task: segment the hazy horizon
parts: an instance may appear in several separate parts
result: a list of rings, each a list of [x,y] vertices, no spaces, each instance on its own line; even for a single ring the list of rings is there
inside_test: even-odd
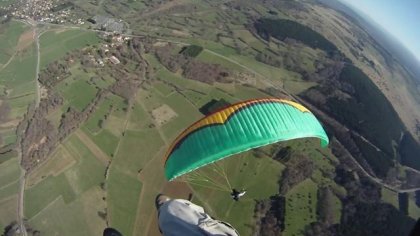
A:
[[[380,0],[339,0],[350,5],[368,16],[376,23],[385,29],[389,33],[401,42],[416,58],[420,67],[420,24],[419,26],[420,18],[420,1],[416,0],[390,0],[386,1]]]

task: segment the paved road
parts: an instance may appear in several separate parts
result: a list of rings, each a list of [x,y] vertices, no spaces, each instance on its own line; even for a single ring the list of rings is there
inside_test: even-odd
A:
[[[19,186],[18,201],[17,214],[19,227],[22,235],[27,236],[27,231],[23,221],[24,217],[24,195],[26,179],[26,171],[21,166],[21,173],[19,182],[20,182]],[[36,46],[37,60],[35,75],[35,84],[37,92],[36,93],[35,107],[36,109],[39,105],[41,97],[40,90],[40,86],[38,78],[39,77],[40,61],[40,55],[39,36],[37,27],[36,22],[30,21],[24,21],[24,23],[31,25],[33,29],[34,34],[33,35],[35,42]],[[19,162],[21,162],[22,156],[21,150],[18,150],[18,154]]]
[[[366,171],[352,155],[345,147],[342,143],[337,140],[338,143],[343,146],[346,153],[350,158],[352,161],[362,172],[365,175],[373,181],[377,183],[383,187],[399,193],[405,193],[414,192],[418,190],[420,190],[420,187],[406,189],[402,189],[394,186],[389,185],[383,182],[383,180],[372,175]],[[311,110],[316,112],[317,113],[321,114],[329,119],[334,120],[322,111],[303,100],[295,96],[293,96],[296,100],[308,107]],[[374,145],[357,132],[353,132],[353,134],[358,136],[370,144],[375,148],[380,151],[380,149]],[[348,131],[350,130],[349,128],[337,121],[335,121],[335,122]],[[412,170],[418,173],[420,173],[420,171],[415,170],[409,167],[404,166],[404,167]]]
[[[345,149],[347,153],[355,164],[356,164],[363,173],[373,181],[386,188],[395,192],[402,193],[407,193],[414,192],[420,190],[420,187],[405,189],[396,188],[396,187],[383,183],[382,179],[375,177],[369,174],[353,157],[347,150],[348,149]],[[338,139],[337,141],[339,142]],[[342,145],[341,142],[340,144]]]

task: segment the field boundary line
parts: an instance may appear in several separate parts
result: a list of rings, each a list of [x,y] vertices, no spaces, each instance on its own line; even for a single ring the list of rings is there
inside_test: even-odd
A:
[[[34,219],[35,218],[44,211],[52,205],[57,201],[58,201],[58,200],[63,198],[62,195],[59,195],[59,196],[49,203],[42,209],[37,213],[29,219],[29,221]]]
[[[78,129],[78,130],[74,132],[78,139],[80,139],[82,142],[96,158],[98,160],[106,166],[108,165],[111,159],[96,145],[97,144],[93,142],[87,134],[80,129]]]
[[[136,213],[135,223],[138,221],[140,213],[142,209],[140,208],[142,201],[143,203],[144,194],[145,190],[148,185],[147,181],[144,181],[143,177],[142,179],[142,173],[141,173],[139,174],[138,174],[137,178],[142,184],[142,188],[139,196],[137,212]],[[161,152],[165,150],[166,149],[165,145],[164,147],[161,147],[157,153],[150,159],[145,163],[143,169],[147,169],[147,166],[154,160],[160,156]],[[150,230],[150,225],[153,219],[151,216],[148,222],[147,221],[147,226],[143,231],[143,233],[148,233]],[[140,229],[135,225],[133,229],[133,235]],[[162,192],[164,186],[162,186],[159,188],[159,192]],[[154,214],[156,214],[156,211],[154,211]]]
[[[19,181],[19,177],[16,181],[15,179],[14,181],[7,184],[1,187],[0,186],[0,190],[2,190],[14,184]]]
[[[167,138],[161,129],[158,125],[154,118],[149,113],[147,108],[143,102],[144,101],[138,101],[139,104],[146,113],[149,118],[155,126],[158,133],[163,142],[165,147],[169,146],[168,140]],[[170,107],[169,105],[165,104],[166,105]],[[153,159],[152,157],[151,161]]]
[[[48,163],[57,153],[60,149],[68,155],[68,157],[72,159],[71,163],[64,168],[58,172],[52,172],[54,173],[48,175],[47,177],[50,176],[56,177],[65,172],[71,168],[78,162],[63,144],[58,145],[56,148],[49,158],[31,171],[28,175],[28,180],[31,179],[32,175],[38,171]],[[28,183],[29,182],[26,182],[27,186],[24,188],[29,189],[36,186],[38,184],[44,180],[42,177],[41,179],[37,181],[33,181],[33,185],[28,185]]]
[[[1,69],[0,70],[1,71],[7,67],[14,58],[17,53],[17,52],[16,50],[13,54],[6,63],[7,64],[3,64]]]
[[[19,198],[18,193],[15,194],[10,196],[0,199],[0,204],[1,204],[12,199],[16,197],[18,198],[18,196]]]

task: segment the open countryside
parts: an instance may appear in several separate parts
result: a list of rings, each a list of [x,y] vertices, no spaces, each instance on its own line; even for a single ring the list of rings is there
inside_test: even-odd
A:
[[[171,197],[188,199],[204,208],[211,216],[230,223],[243,235],[343,235],[347,232],[360,233],[407,234],[420,216],[420,161],[418,157],[420,124],[416,123],[420,94],[411,88],[415,82],[405,67],[394,60],[358,25],[336,10],[320,3],[231,1],[225,2],[191,1],[64,1],[46,0],[32,1],[0,1],[0,154],[0,232],[16,232],[12,235],[101,235],[105,228],[112,226],[124,235],[161,235],[158,228],[158,216],[154,203],[157,194],[165,193]],[[245,100],[272,97],[293,100],[308,107],[322,123],[330,139],[330,146],[321,149],[318,139],[303,139],[277,143],[232,156],[202,169],[199,173],[211,176],[223,172],[228,179],[209,184],[200,179],[180,179],[168,182],[164,175],[165,153],[177,136],[191,124],[218,108]],[[229,187],[247,189],[246,195],[237,202],[231,200]],[[404,82],[404,86],[394,85],[388,74]],[[398,93],[407,94],[403,98],[395,99]]]

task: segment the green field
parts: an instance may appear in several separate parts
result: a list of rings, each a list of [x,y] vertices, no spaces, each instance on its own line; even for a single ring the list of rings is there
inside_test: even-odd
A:
[[[219,56],[214,54],[211,52],[207,50],[204,50],[197,58],[200,60],[204,62],[216,64],[221,64],[225,67],[231,69],[241,71],[245,70],[244,68],[237,64],[227,60]]]
[[[0,144],[1,146],[10,144],[15,142],[16,140],[16,136],[15,132],[13,128],[11,128],[9,129],[1,130],[0,133],[1,139],[2,137],[2,142],[0,142]],[[4,161],[0,161],[0,163],[2,162]]]
[[[240,55],[233,51],[228,54],[229,50],[223,50],[218,46],[213,45],[213,47],[208,47],[207,50],[203,51],[197,58],[205,62],[221,64],[225,67],[235,70],[240,71],[245,71],[255,73],[259,76],[261,75],[265,78],[270,80],[275,83],[283,83],[285,89],[290,92],[297,94],[304,91],[313,86],[317,83],[302,80],[299,74],[291,71],[286,70],[282,68],[275,67],[259,62],[252,58],[246,56]],[[307,58],[306,56],[301,58]],[[222,57],[225,56],[226,58]]]
[[[107,183],[108,193],[108,197],[107,201],[110,210],[109,213],[111,217],[110,220],[111,226],[116,228],[124,235],[132,235],[136,218],[140,192],[141,191],[142,183],[135,178],[124,173],[124,169],[119,170],[119,167],[112,167],[110,171],[109,178]]]
[[[133,175],[136,175],[140,169],[144,167],[147,162],[154,157],[154,156],[164,144],[160,137],[158,132],[154,129],[149,129],[144,131],[126,131],[124,136],[121,141],[117,156],[113,163],[120,169],[124,171]]]
[[[109,76],[97,77],[93,76],[95,77],[91,77],[91,81],[98,87],[102,89],[103,89],[107,88],[115,82],[115,79]]]
[[[157,91],[163,96],[167,96],[171,93],[174,92],[174,89],[168,85],[162,82],[157,82],[153,85],[156,90]]]
[[[284,86],[287,91],[292,91],[297,94],[301,93],[314,86],[318,84],[317,83],[309,81],[307,81],[291,79],[292,80],[288,80],[284,81]]]
[[[124,117],[126,113],[124,110],[127,106],[124,102],[122,98],[115,95],[110,95],[101,103],[93,114],[90,118],[85,124],[82,128],[85,132],[96,144],[99,147],[109,156],[114,156],[119,140],[122,135],[125,121]]]
[[[19,187],[19,181],[14,181],[6,185],[2,186],[2,188],[0,188],[0,199],[5,199],[10,197],[18,193]]]
[[[60,196],[67,204],[75,199],[75,194],[64,174],[62,174],[56,177],[48,177],[44,180],[38,184],[31,188],[25,189],[25,217],[31,218],[43,209],[49,204]]]
[[[97,93],[97,89],[91,85],[87,83],[87,77],[79,78],[81,77],[75,77],[71,83],[63,83],[59,85],[59,89],[60,89],[63,96],[66,100],[67,104],[80,111],[81,111],[90,103]],[[83,91],[82,93],[79,91]]]
[[[6,63],[15,52],[16,48],[19,38],[21,35],[27,28],[23,23],[16,21],[12,20],[5,24],[0,25],[0,43],[1,41],[0,48],[0,68]],[[13,1],[0,1],[0,6],[8,3]]]
[[[210,165],[197,172],[199,176],[189,181],[195,192],[195,198],[200,202],[205,202],[204,207],[213,215],[232,224],[243,235],[248,235],[252,234],[252,229],[247,226],[253,225],[254,201],[259,200],[266,199],[274,195],[278,192],[278,187],[277,180],[285,167],[275,160],[266,157],[256,158],[250,152],[242,154],[236,155],[219,162],[215,165]],[[232,188],[241,189],[247,189],[247,194],[239,202],[235,202],[230,198],[229,193]],[[227,175],[228,182],[223,178],[221,172]],[[209,184],[207,180],[215,181],[215,184]]]
[[[246,100],[258,98],[265,98],[270,97],[270,96],[254,88],[242,86],[236,86],[235,89],[235,98],[241,100]]]
[[[185,90],[187,91],[183,91],[182,94],[185,95],[190,102],[197,107],[199,107],[206,103],[208,98],[207,93],[203,93],[198,91],[192,90]]]
[[[107,182],[108,196],[107,202],[108,202],[111,226],[118,228],[124,235],[130,235],[135,234],[137,214],[137,207],[139,203],[140,192],[142,191],[142,184],[137,178],[140,171],[154,158],[156,154],[164,145],[164,144],[157,130],[147,127],[150,122],[149,116],[143,109],[139,103],[135,103],[134,108],[130,113],[128,130],[124,131],[124,136],[122,136],[119,145],[118,150],[113,160],[109,173],[109,178]],[[132,126],[135,130],[130,130]]]
[[[286,228],[284,232],[285,235],[301,235],[306,226],[313,222],[317,220],[316,212],[317,196],[317,186],[312,180],[308,179],[300,183],[287,193],[286,198],[286,209],[285,226]]]
[[[259,50],[259,51],[263,51],[266,47],[266,46],[263,42],[256,38],[247,30],[246,30],[240,29],[242,30],[238,30],[234,31],[234,36],[242,41],[246,42],[246,44],[247,44],[253,48]]]
[[[7,6],[17,1],[15,0],[0,0],[0,6]]]
[[[103,125],[103,131],[107,130],[106,131],[116,137],[120,137],[123,133],[125,127],[127,112],[129,111],[128,104],[124,99],[118,96],[111,94],[107,98],[105,102],[105,106],[109,105],[109,113],[106,118],[106,120],[101,110],[95,112],[94,116],[98,121],[96,125],[98,128],[99,119],[98,115],[102,116],[102,120],[104,120]],[[94,126],[94,123],[89,124]]]
[[[105,167],[94,156],[84,144],[74,135],[64,142],[62,148],[77,162],[57,176],[48,176],[36,185],[26,189],[25,194],[25,215],[29,220],[30,224],[47,235],[99,235],[105,226],[105,221],[98,216],[98,211],[103,211],[106,207],[105,194],[100,187],[105,177]],[[49,165],[49,168],[58,168],[58,166],[53,166]],[[47,171],[54,173],[54,170]]]
[[[0,165],[0,210],[0,224],[6,225],[10,223],[14,218],[16,212],[14,208],[9,205],[11,200],[13,204],[17,203],[12,201],[17,199],[11,197],[18,193],[20,173],[20,168],[18,160],[13,154],[10,158],[4,156],[1,158],[6,158]]]
[[[76,194],[82,193],[93,187],[98,186],[103,182],[105,173],[105,168],[102,163],[97,160],[92,152],[84,145],[82,141],[74,136],[71,136],[64,145],[70,153],[74,156],[78,156],[77,164],[65,172],[65,174],[72,188]]]
[[[94,141],[97,146],[101,148],[101,150],[111,157],[115,155],[115,151],[118,144],[119,138],[114,135],[109,131],[105,129],[100,131],[96,134],[90,134],[88,130],[85,130],[87,135]]]
[[[36,60],[35,47],[32,45],[24,51],[17,53],[7,66],[0,70],[0,85],[8,92],[4,99],[4,102],[8,103],[12,109],[9,115],[9,119],[20,119],[26,111],[27,106],[35,99],[35,72]]]
[[[83,214],[83,209],[81,205],[76,204],[72,203],[68,205],[62,198],[58,198],[52,202],[35,217],[29,221],[31,224],[36,226],[38,230],[45,233],[49,235],[89,235],[88,227],[85,218],[80,216],[84,215]]]
[[[204,48],[215,52],[224,56],[227,56],[232,55],[237,53],[235,49],[230,47],[227,47],[213,41],[197,38],[190,38],[185,40],[187,41],[187,42],[194,45],[198,45],[203,47]],[[204,51],[198,56],[200,57],[203,55]]]
[[[40,42],[41,60],[40,67],[43,68],[48,64],[62,57],[67,53],[75,49],[79,49],[87,46],[97,44],[100,40],[95,32],[78,30],[67,30],[63,31],[49,31],[42,34],[40,38]]]
[[[90,133],[95,134],[100,131],[100,129],[104,126],[107,121],[108,113],[112,113],[111,112],[113,108],[113,103],[112,99],[106,98],[105,99],[97,108],[95,112],[88,120],[85,124],[86,129],[87,128]]]
[[[0,215],[0,227],[4,227],[2,228],[0,229],[5,229],[3,228],[11,223],[11,222],[15,221],[17,217],[16,206],[16,205],[18,201],[17,195],[14,196],[3,200],[0,200],[0,210],[1,208]]]
[[[177,93],[170,96],[163,101],[163,103],[168,105],[179,115],[173,119],[169,122],[162,126],[162,130],[167,138],[174,139],[176,135],[195,121],[199,119],[201,116],[196,107],[188,103],[184,97]]]
[[[35,47],[32,46],[27,50],[23,52],[19,52],[7,66],[0,71],[0,83],[4,86],[6,86],[14,90],[9,94],[9,97],[14,97],[22,95],[29,93],[26,89],[21,89],[21,87],[25,88],[28,87],[28,81],[35,83],[34,79],[35,79],[36,54]],[[33,87],[31,92],[35,92]]]
[[[72,166],[76,163],[76,161],[70,152],[63,145],[59,145],[53,153],[48,161],[35,170],[31,172],[27,178],[26,184],[27,188],[29,188],[35,185],[44,179],[49,176],[57,176]]]
[[[5,185],[9,184],[18,180],[20,176],[20,167],[17,158],[13,158],[1,164],[0,165],[0,188]]]
[[[30,219],[41,211],[59,197],[62,198],[65,204],[70,204],[73,202],[86,192],[94,187],[99,187],[101,182],[104,180],[105,168],[79,139],[73,135],[63,144],[64,146],[77,162],[77,163],[63,173],[57,176],[49,176],[35,186],[26,189],[25,194],[25,215]]]
[[[100,218],[97,214],[98,211],[103,211],[105,207],[105,201],[102,200],[99,193],[102,191],[98,188],[93,188],[83,194],[76,200],[69,204],[65,203],[61,197],[52,202],[44,209],[31,219],[29,220],[29,224],[34,226],[45,235],[61,235],[65,236],[80,235],[101,235],[103,230],[106,226],[105,221]]]
[[[386,188],[382,188],[381,191],[382,200],[387,203],[391,204],[395,207],[397,208],[399,207],[398,200],[398,195],[397,193],[390,190]]]
[[[151,122],[146,112],[139,103],[136,102],[132,110],[128,126],[128,129],[133,130],[140,130],[146,127]]]
[[[296,79],[300,80],[300,75],[297,73],[281,68],[274,67],[254,60],[254,59],[245,56],[237,55],[233,55],[228,57],[230,58],[262,75],[266,78],[273,81],[279,80],[282,81],[286,81],[292,79]],[[292,92],[294,91],[289,91]]]

